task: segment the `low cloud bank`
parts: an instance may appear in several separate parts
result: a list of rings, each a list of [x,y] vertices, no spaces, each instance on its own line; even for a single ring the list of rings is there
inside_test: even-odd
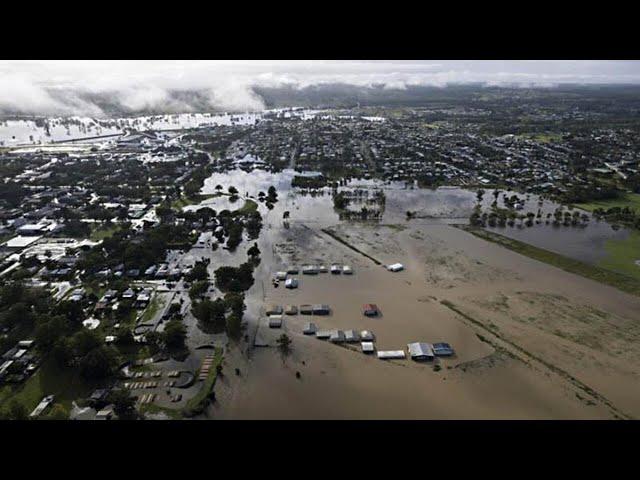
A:
[[[566,84],[640,84],[640,62],[588,61],[561,62],[556,61],[321,61],[26,61],[0,61],[0,113],[8,114],[82,116],[102,117],[114,115],[149,114],[213,111],[256,111],[274,103],[267,95],[276,91],[294,93],[292,102],[305,92],[322,89],[328,93],[337,86],[360,91],[365,97],[373,92],[380,97],[380,89],[401,96],[398,92],[421,87],[442,88],[453,85],[475,84],[504,87],[553,87]],[[284,102],[280,95],[278,105]]]

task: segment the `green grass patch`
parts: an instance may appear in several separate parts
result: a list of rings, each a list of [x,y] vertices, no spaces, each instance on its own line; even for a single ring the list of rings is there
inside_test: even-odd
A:
[[[598,266],[589,264],[546,250],[478,228],[460,224],[459,228],[485,240],[495,243],[516,252],[542,262],[552,265],[561,269],[619,289],[628,293],[640,296],[640,278],[627,275]]]
[[[158,311],[160,307],[160,302],[157,296],[158,295],[154,295],[142,315],[141,320],[142,323],[149,322],[154,318]]]
[[[576,206],[585,210],[592,211],[598,208],[608,209],[611,208],[618,207],[622,208],[627,207],[634,209],[638,212],[640,212],[640,194],[634,193],[625,193],[623,196],[617,199],[603,200],[596,200],[584,203],[576,204]]]
[[[25,407],[29,414],[45,396],[55,394],[55,403],[60,403],[70,410],[72,401],[80,398],[89,396],[98,385],[89,383],[81,377],[76,369],[71,368],[65,369],[58,366],[54,360],[45,360],[38,370],[22,384],[14,386],[5,384],[0,390],[0,408],[4,409],[12,400],[16,400]]]
[[[103,225],[101,224],[94,227],[92,225],[92,230],[90,236],[89,235],[90,240],[95,241],[100,241],[111,236],[120,229],[120,225],[116,224],[111,224]]]
[[[194,196],[190,197],[183,195],[179,198],[175,200],[171,203],[171,208],[179,210],[186,206],[198,204],[205,200],[219,196],[219,194],[199,194]]]
[[[640,261],[640,232],[631,230],[629,235],[626,239],[622,240],[611,239],[606,241],[605,246],[608,256],[600,261],[598,265],[609,270],[613,270],[640,280],[640,266],[634,262]]]
[[[184,413],[197,412],[204,410],[210,394],[213,390],[218,376],[217,370],[217,366],[222,364],[223,358],[223,352],[221,348],[216,348],[215,351],[213,363],[207,377],[202,386],[201,390],[192,398],[188,401],[183,411]]]
[[[139,412],[144,414],[148,413],[153,414],[165,413],[170,419],[175,420],[179,420],[183,418],[182,412],[180,410],[163,407],[153,404],[144,404],[139,407]]]
[[[246,215],[252,213],[256,211],[258,207],[258,205],[255,201],[247,199],[244,204],[241,208],[234,211],[234,213],[236,213],[242,215]]]

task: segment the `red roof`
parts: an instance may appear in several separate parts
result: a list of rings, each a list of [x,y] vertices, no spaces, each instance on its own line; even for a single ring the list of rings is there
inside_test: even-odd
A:
[[[363,309],[365,311],[377,311],[378,309],[377,305],[373,304],[364,304]]]

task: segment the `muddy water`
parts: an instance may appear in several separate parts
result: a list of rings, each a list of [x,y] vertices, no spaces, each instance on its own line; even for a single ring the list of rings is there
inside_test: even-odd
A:
[[[469,235],[461,240],[457,230],[446,226],[423,226],[419,232],[386,228],[352,227],[337,231],[370,253],[385,262],[392,258],[407,263],[407,270],[399,274],[392,274],[334,241],[315,228],[298,226],[276,241],[287,245],[274,248],[272,270],[292,261],[345,262],[355,268],[353,277],[328,275],[299,276],[299,290],[285,290],[266,283],[263,287],[265,302],[282,304],[327,303],[332,307],[332,315],[308,317],[300,315],[285,318],[283,330],[293,339],[293,353],[283,361],[275,348],[255,349],[249,358],[233,348],[226,361],[229,368],[240,368],[242,376],[228,377],[216,387],[219,402],[210,411],[212,418],[607,418],[612,414],[600,404],[588,405],[579,400],[571,386],[506,356],[478,338],[477,333],[435,299],[450,298],[460,303],[460,298],[499,289],[522,282],[526,285],[537,282],[550,272],[536,272],[536,263],[524,258],[524,265],[515,264],[519,272],[512,271],[510,262],[503,261],[494,266],[481,241]],[[321,328],[368,329],[373,331],[379,349],[403,349],[409,341],[448,341],[457,349],[458,357],[442,360],[439,373],[430,366],[408,360],[384,362],[360,353],[357,348],[345,348],[302,335],[302,326],[311,319]],[[457,247],[469,246],[468,263],[460,262],[462,273],[453,287],[424,282],[430,265],[421,257],[425,241],[447,253],[458,254]],[[376,302],[383,312],[381,318],[369,319],[360,314],[361,303]],[[495,277],[492,284],[486,282],[486,275]],[[450,246],[452,238],[458,238],[457,244]]]
[[[314,196],[301,194],[273,174],[252,175],[235,172],[232,177],[218,177],[208,184],[235,185],[241,193],[253,196],[274,184],[280,197],[272,211],[260,204],[265,224],[258,243],[263,259],[255,273],[256,283],[247,293],[247,334],[251,341],[230,346],[225,362],[228,373],[239,367],[241,375],[226,374],[216,386],[218,402],[210,411],[210,418],[612,418],[616,411],[636,416],[640,390],[627,386],[637,381],[638,361],[632,340],[615,343],[616,329],[638,319],[640,301],[626,294],[523,257],[449,226],[450,216],[474,207],[476,194],[457,189],[433,193],[389,188],[383,225],[340,222],[333,209],[329,193]],[[312,319],[321,328],[373,330],[378,349],[404,349],[410,341],[447,341],[455,347],[458,356],[441,361],[441,370],[408,360],[385,362],[360,353],[356,347],[338,346],[302,335],[303,324]],[[275,347],[250,349],[267,302],[284,304],[325,303],[332,307],[331,316],[285,316],[283,330],[268,331],[271,346],[284,330],[293,340],[293,353],[283,360]],[[354,276],[297,276],[301,284],[297,290],[272,287],[270,276],[285,265],[301,265],[308,262],[329,264],[334,261],[353,266]],[[613,317],[608,323],[591,316],[597,336],[607,340],[601,346],[584,343],[586,332],[580,317],[563,319],[560,328],[548,311],[547,294],[562,295],[569,309],[596,308]],[[560,368],[564,376],[514,349],[515,357],[488,342],[494,333]],[[385,264],[400,261],[408,268],[394,275],[321,231],[330,226],[342,239]],[[219,250],[209,254],[213,269],[225,264],[239,264],[246,259],[244,243],[236,254]],[[429,215],[406,223],[406,194],[428,198],[422,204]],[[383,314],[372,320],[361,315],[362,303],[377,303]],[[471,324],[439,302],[445,299],[477,320],[482,326]],[[506,296],[507,310],[479,303],[498,294]],[[589,399],[582,389],[585,384],[615,405]],[[531,304],[517,296],[523,291],[541,295]],[[281,215],[287,210],[292,215],[286,227]],[[439,207],[438,196],[450,199]],[[514,307],[520,304],[528,306],[522,311]]]

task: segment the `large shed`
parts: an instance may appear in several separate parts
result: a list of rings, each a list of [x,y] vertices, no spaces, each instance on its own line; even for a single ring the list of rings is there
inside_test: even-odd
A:
[[[433,360],[435,356],[431,345],[427,343],[423,342],[414,342],[408,344],[407,347],[410,355],[413,360]]]

